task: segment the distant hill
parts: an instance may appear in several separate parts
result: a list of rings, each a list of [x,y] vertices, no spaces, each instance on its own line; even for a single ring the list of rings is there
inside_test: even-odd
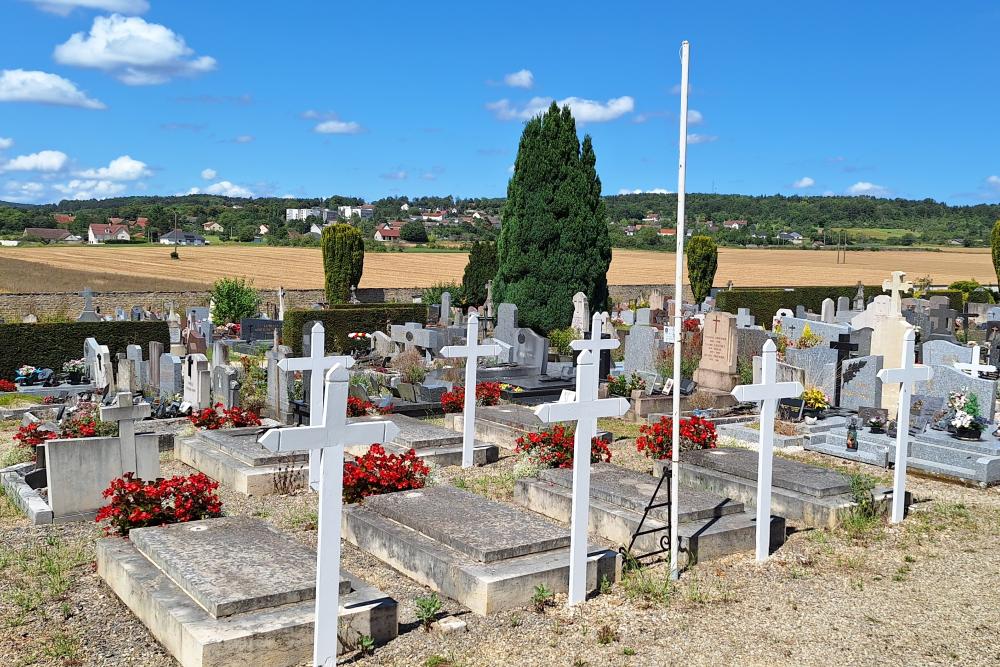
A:
[[[0,200],[0,208],[4,208],[31,209],[38,208],[44,205],[9,202]]]

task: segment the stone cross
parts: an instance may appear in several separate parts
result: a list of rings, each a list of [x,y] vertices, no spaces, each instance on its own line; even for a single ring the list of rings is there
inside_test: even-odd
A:
[[[100,419],[107,422],[114,421],[118,422],[121,464],[122,472],[138,473],[135,431],[135,421],[145,419],[151,415],[151,407],[149,403],[134,404],[131,392],[118,392],[117,397],[117,406],[100,406]]]
[[[486,314],[487,318],[492,319],[494,316],[493,287],[493,281],[491,280],[486,282]]]
[[[279,286],[277,291],[278,301],[278,320],[283,320],[285,312],[285,292],[283,288]]]
[[[896,450],[895,461],[893,500],[891,519],[892,523],[898,523],[903,520],[905,507],[905,488],[907,464],[910,406],[913,383],[931,380],[933,376],[933,367],[914,364],[915,331],[911,329],[904,334],[904,343],[902,347],[900,367],[879,370],[877,377],[884,383],[900,383],[897,413]]]
[[[455,345],[442,347],[440,354],[447,358],[466,358],[464,401],[462,467],[467,469],[473,465],[473,455],[475,432],[475,418],[477,375],[478,362],[480,357],[494,357],[500,355],[501,347],[497,344],[479,344],[479,317],[474,311],[470,311],[467,326],[466,344],[461,346]]]
[[[305,449],[322,451],[318,507],[318,539],[314,626],[314,648],[313,665],[332,665],[336,663],[338,632],[342,506],[345,445],[386,444],[398,436],[400,428],[390,421],[382,420],[347,423],[346,413],[349,390],[349,375],[346,363],[336,363],[325,375],[325,399],[321,402],[313,398],[310,410],[311,426],[268,430],[260,439],[259,443],[271,452],[297,451]],[[323,396],[322,390],[315,395]]]
[[[621,345],[617,338],[602,339],[602,314],[594,314],[591,329],[591,337],[573,341],[571,347],[580,352],[577,363],[576,388],[571,401],[539,405],[535,410],[536,415],[545,423],[569,421],[577,421],[574,444],[569,583],[568,605],[574,605],[583,602],[586,596],[586,578],[590,487],[591,443],[596,434],[598,417],[619,417],[625,414],[630,406],[628,401],[621,397],[598,399],[600,350],[612,350]]]
[[[890,316],[901,316],[901,294],[905,292],[909,292],[913,290],[913,283],[905,280],[906,273],[901,271],[893,271],[891,279],[883,281],[883,291],[887,291],[891,292],[891,301]]]
[[[323,405],[324,375],[338,363],[346,369],[352,367],[355,360],[348,356],[325,356],[325,329],[321,322],[314,322],[310,332],[310,348],[308,357],[284,358],[278,361],[278,369],[283,372],[294,371],[310,371],[309,414],[310,426],[320,425],[322,417],[319,409]],[[310,449],[309,456],[309,483],[311,488],[318,489],[320,480],[320,465],[321,451]]]
[[[451,314],[451,293],[445,290],[440,297],[440,315],[439,324],[446,327],[449,323],[449,318]]]
[[[93,291],[88,287],[81,292],[81,295],[84,299],[84,306],[83,310],[76,321],[87,322],[101,321],[101,316],[95,311],[93,303]]]
[[[590,316],[588,298],[583,292],[577,292],[573,297],[572,301],[574,308],[571,324],[572,328],[584,335],[589,332]]]
[[[958,314],[956,310],[952,309],[946,305],[938,305],[937,307],[930,310],[929,314],[932,320],[934,326],[933,333],[947,334],[952,335],[954,332],[953,322],[956,315]]]
[[[834,405],[840,407],[842,371],[843,362],[849,359],[851,352],[859,350],[859,345],[856,343],[852,343],[850,334],[840,334],[837,341],[830,341],[829,347],[837,351],[837,357],[835,377],[835,392]]]
[[[973,346],[971,363],[957,362],[953,363],[955,368],[968,374],[973,378],[979,379],[981,373],[993,373],[998,369],[994,366],[981,364],[981,349],[978,344]]]
[[[978,313],[972,312],[969,309],[966,305],[965,311],[958,314],[962,318],[964,334],[964,341],[969,343],[969,337],[968,335],[970,320],[978,318]]]
[[[777,364],[775,342],[769,338],[763,345],[760,384],[742,385],[735,387],[731,394],[740,402],[761,401],[759,439],[759,452],[757,492],[756,539],[756,558],[758,562],[765,562],[769,555],[770,539],[773,443],[776,406],[780,399],[797,397],[802,394],[803,388],[800,382],[777,382],[776,377]]]

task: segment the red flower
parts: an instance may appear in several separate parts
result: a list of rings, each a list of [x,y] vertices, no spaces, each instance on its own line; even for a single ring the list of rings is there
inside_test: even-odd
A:
[[[429,467],[417,456],[415,451],[411,449],[403,455],[387,454],[382,445],[372,444],[367,453],[354,460],[344,463],[343,500],[348,503],[358,502],[365,497],[402,490],[423,488],[430,471]]]
[[[648,457],[660,460],[672,458],[672,433],[673,423],[671,418],[663,416],[658,423],[640,425],[640,435],[636,441],[637,449]],[[717,434],[713,423],[700,417],[695,416],[685,419],[681,419],[679,426],[679,434],[681,451],[715,448],[717,441]]]
[[[0,379],[0,392],[17,392],[17,387],[13,382],[4,379]]]
[[[530,433],[517,439],[515,453],[526,452],[535,458],[538,462],[547,467],[572,468],[574,453],[574,431],[567,431],[563,425],[556,425],[551,430]],[[594,437],[591,442],[591,463],[602,462],[610,462],[612,456],[609,445],[604,441]]]
[[[37,422],[21,426],[13,437],[13,440],[17,441],[21,447],[34,447],[48,440],[58,438],[55,432],[38,430],[41,424]]]
[[[112,482],[102,495],[110,500],[109,504],[99,510],[96,521],[107,522],[105,533],[127,536],[130,530],[135,528],[183,522],[221,516],[222,504],[215,492],[219,484],[201,473],[185,477],[180,476],[148,482],[137,478],[130,472]]]
[[[499,404],[501,393],[501,384],[497,382],[483,382],[476,385],[476,399],[477,405],[486,406],[494,406]],[[465,391],[464,387],[460,386],[451,391],[444,393],[441,398],[441,405],[444,413],[455,413],[464,411]]]

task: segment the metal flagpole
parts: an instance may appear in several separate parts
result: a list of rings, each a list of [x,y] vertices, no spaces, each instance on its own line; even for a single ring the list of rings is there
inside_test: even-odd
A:
[[[682,66],[680,97],[679,164],[677,196],[677,220],[674,307],[673,327],[674,331],[673,349],[672,432],[670,535],[670,555],[671,579],[679,578],[678,553],[679,549],[678,514],[679,498],[679,463],[680,435],[681,335],[682,330],[683,272],[685,229],[685,193],[688,110],[688,88],[689,44],[685,39],[682,43],[680,53]]]

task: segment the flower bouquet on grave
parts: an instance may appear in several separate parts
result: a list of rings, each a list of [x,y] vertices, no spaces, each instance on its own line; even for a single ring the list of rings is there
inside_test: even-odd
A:
[[[954,412],[950,424],[954,431],[954,438],[965,440],[979,440],[982,432],[988,423],[987,419],[981,415],[977,395],[966,392],[952,392],[949,396],[949,406]]]
[[[830,401],[826,394],[820,389],[816,387],[806,388],[800,398],[803,400],[806,412],[812,416],[820,417],[826,409],[830,407]]]
[[[62,370],[68,377],[69,384],[75,385],[80,384],[86,369],[86,360],[83,358],[68,361],[63,364]]]
[[[17,388],[16,384],[8,380],[0,379],[0,393],[7,392],[16,392]]]
[[[885,433],[886,421],[880,417],[874,417],[869,419],[867,423],[871,433],[876,434],[880,434]]]

